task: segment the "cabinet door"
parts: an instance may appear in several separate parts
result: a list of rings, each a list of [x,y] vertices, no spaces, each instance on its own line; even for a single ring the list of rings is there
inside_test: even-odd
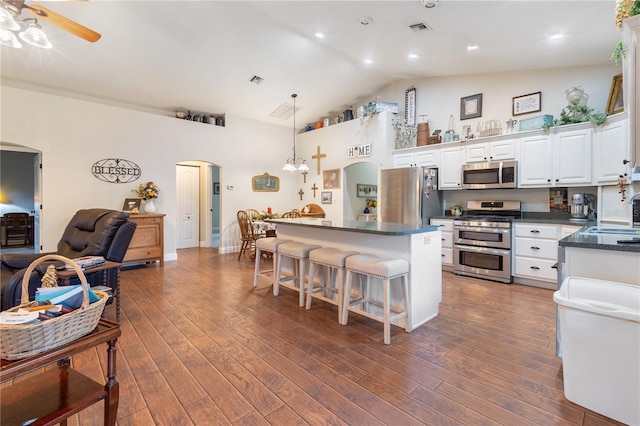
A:
[[[555,174],[554,180],[554,184],[562,185],[591,184],[592,181],[591,176],[592,161],[591,150],[592,131],[591,129],[564,133],[556,135],[554,154]]]
[[[415,164],[415,158],[413,153],[409,153],[405,154],[398,154],[394,155],[393,159],[395,168],[408,167],[414,166]]]
[[[461,189],[461,167],[462,151],[458,146],[454,148],[445,148],[440,151],[441,163],[439,173],[439,189]]]
[[[594,130],[594,166],[595,171],[594,182],[600,184],[617,183],[619,176],[629,173],[629,165],[622,162],[625,160],[630,160],[630,153],[629,140],[627,136],[627,130],[628,120],[622,120]]]
[[[417,166],[432,167],[439,167],[439,155],[438,157],[439,151],[437,150],[430,150],[432,151],[420,152],[415,152],[415,162]]]
[[[515,144],[514,140],[507,140],[503,141],[492,142],[490,145],[490,155],[489,159],[492,161],[510,160],[515,158]]]
[[[551,145],[549,137],[544,135],[526,138],[520,140],[519,173],[519,186],[524,187],[549,186],[551,182],[552,169],[552,154],[550,149]]]
[[[488,156],[489,148],[488,144],[478,144],[474,145],[470,145],[466,147],[465,154],[465,158],[467,163],[474,162],[481,162],[488,161]]]

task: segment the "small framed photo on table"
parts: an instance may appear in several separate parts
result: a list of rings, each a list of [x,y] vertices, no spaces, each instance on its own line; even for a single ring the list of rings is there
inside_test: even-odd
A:
[[[460,120],[463,120],[481,117],[482,115],[482,94],[473,95],[461,98],[460,111]]]
[[[512,115],[514,116],[536,112],[541,111],[541,91],[533,93],[512,98]]]
[[[123,212],[132,213],[140,213],[140,209],[141,201],[143,201],[139,198],[127,198],[124,203],[122,209]]]

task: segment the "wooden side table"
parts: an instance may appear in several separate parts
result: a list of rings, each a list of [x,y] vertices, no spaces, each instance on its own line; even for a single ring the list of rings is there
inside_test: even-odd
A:
[[[18,425],[22,424],[43,425],[66,424],[66,419],[101,400],[105,400],[104,425],[115,425],[119,400],[119,385],[116,379],[116,342],[121,333],[119,324],[101,318],[99,324],[93,332],[72,342],[52,350],[17,361],[0,360],[0,384],[58,361],[59,369],[47,369],[42,373],[2,388],[2,397],[0,403],[0,425]],[[103,385],[69,367],[69,357],[97,346],[107,342],[107,381]]]
[[[130,214],[129,220],[136,222],[137,226],[131,242],[123,260],[123,264],[131,264],[155,261],[159,261],[161,268],[164,264],[164,214]]]

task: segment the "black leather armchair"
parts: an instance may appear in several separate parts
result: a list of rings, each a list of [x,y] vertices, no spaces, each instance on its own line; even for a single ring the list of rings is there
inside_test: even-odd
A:
[[[3,254],[0,259],[3,268],[15,271],[8,281],[2,285],[1,300],[2,311],[20,304],[23,277],[27,266],[36,259],[47,254],[55,253],[71,259],[83,256],[103,256],[106,260],[119,263],[123,260],[132,238],[136,227],[136,223],[128,220],[128,213],[105,209],[85,209],[77,212],[69,222],[58,244],[56,252],[48,253],[24,254]],[[120,271],[105,270],[92,273],[88,270],[85,274],[90,285],[102,285],[105,281],[109,286]],[[29,279],[29,293],[30,299],[34,298],[36,288],[41,286],[41,278],[46,270],[47,264],[43,263],[38,266]]]

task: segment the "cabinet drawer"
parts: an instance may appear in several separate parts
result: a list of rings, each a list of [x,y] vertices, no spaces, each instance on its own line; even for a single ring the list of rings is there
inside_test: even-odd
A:
[[[453,246],[452,242],[453,236],[453,234],[449,232],[442,232],[442,247],[445,248],[452,248]]]
[[[434,226],[438,226],[442,225],[441,230],[444,232],[452,232],[453,230],[453,220],[445,219],[431,219],[430,221],[430,225]]]
[[[557,227],[553,225],[540,225],[534,224],[530,225],[520,224],[515,224],[515,233],[516,237],[542,238],[557,239]]]
[[[162,249],[156,245],[155,247],[151,247],[129,248],[123,260],[125,262],[136,260],[140,260],[157,258],[158,259],[163,256]]]
[[[515,275],[517,276],[530,278],[540,280],[555,282],[557,281],[557,270],[551,267],[557,262],[554,260],[534,259],[525,257],[515,256]]]
[[[451,248],[443,248],[442,251],[442,263],[448,265],[453,265],[453,249]]]
[[[538,258],[544,258],[556,261],[557,257],[558,245],[556,240],[551,240],[531,238],[522,238],[518,237],[515,241],[515,252],[516,256],[526,256]]]

